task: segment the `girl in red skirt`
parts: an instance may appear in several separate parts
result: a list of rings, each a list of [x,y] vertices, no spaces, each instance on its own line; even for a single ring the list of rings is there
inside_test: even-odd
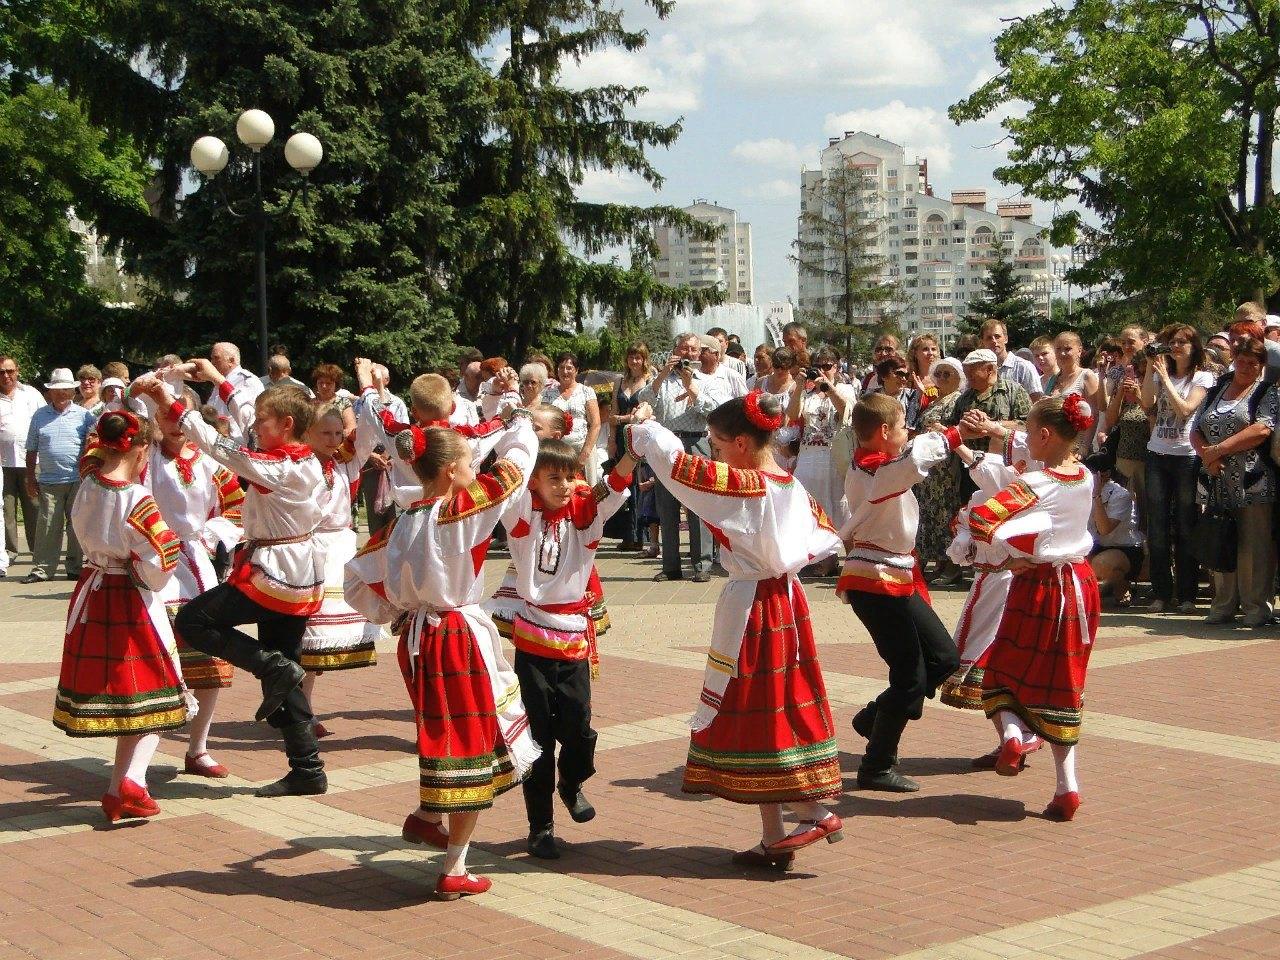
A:
[[[1027,448],[1031,458],[1043,462],[1043,469],[1025,473],[985,503],[970,510],[968,524],[974,543],[1006,545],[1014,572],[1008,602],[989,653],[982,681],[983,710],[1002,728],[1002,744],[995,770],[1006,777],[1019,773],[1031,733],[1051,743],[1057,774],[1057,790],[1044,815],[1052,819],[1071,820],[1081,802],[1075,770],[1075,746],[1079,738],[1087,662],[1096,635],[1100,605],[1096,580],[1087,558],[1093,543],[1087,527],[1092,501],[1092,476],[1074,457],[1075,440],[1095,422],[1087,403],[1076,394],[1042,399],[1035,404],[1027,420]]]
[[[507,661],[494,623],[479,605],[484,596],[483,565],[493,530],[512,497],[524,493],[537,451],[537,440],[526,415],[518,411],[499,439],[493,471],[477,476],[471,468],[472,451],[465,440],[450,428],[413,426],[396,435],[397,452],[414,467],[425,496],[380,532],[346,565],[346,601],[373,623],[399,622],[399,661],[416,717],[420,771],[420,807],[406,819],[402,832],[406,840],[446,849],[444,868],[435,888],[440,899],[452,899],[489,890],[491,881],[466,872],[466,851],[480,811],[490,808],[495,797],[519,782],[540,754],[529,729],[517,677]],[[448,815],[447,834],[441,821]]]
[[[146,788],[146,772],[160,740],[157,732],[182,726],[196,705],[183,686],[175,645],[161,593],[174,573],[181,548],[178,538],[165,523],[153,499],[138,482],[147,459],[152,425],[127,411],[112,411],[102,415],[96,427],[101,452],[101,468],[84,479],[72,508],[72,524],[84,553],[85,565],[71,599],[53,721],[56,726],[75,737],[117,737],[117,748],[110,786],[100,802],[110,822],[125,816],[150,817],[160,812]]]
[[[712,445],[720,461],[688,454],[678,437],[652,420],[630,426],[623,432],[628,454],[647,458],[659,480],[677,500],[702,519],[721,548],[721,560],[730,577],[718,602],[699,707],[689,723],[693,730],[682,790],[759,806],[762,823],[761,844],[732,857],[740,865],[787,869],[798,849],[825,838],[830,843],[842,838],[842,821],[818,802],[840,795],[841,779],[834,729],[813,638],[805,594],[796,576],[803,567],[839,551],[841,541],[816,502],[775,460],[771,438],[782,422],[781,401],[756,391],[718,406],[708,417]],[[789,835],[783,825],[782,804],[787,804],[801,822]]]

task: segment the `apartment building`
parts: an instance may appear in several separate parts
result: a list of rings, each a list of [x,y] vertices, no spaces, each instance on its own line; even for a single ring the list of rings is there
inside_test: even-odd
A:
[[[847,131],[843,137],[833,137],[822,152],[820,168],[801,172],[802,213],[822,210],[824,177],[843,166],[861,172],[863,193],[857,199],[860,214],[881,223],[874,254],[883,262],[882,279],[899,281],[903,297],[895,307],[901,329],[910,336],[929,331],[946,342],[957,335],[956,321],[965,315],[968,300],[980,298],[987,270],[1003,249],[1023,281],[1037,289],[1033,295],[1042,300],[1047,313],[1052,281],[1047,279],[1049,255],[1043,227],[1033,222],[1030,202],[998,203],[994,211],[988,209],[986,190],[956,190],[946,199],[934,195],[925,158],[907,162],[903,146],[862,131]],[[833,293],[825,279],[799,273],[799,309],[829,311]],[[797,226],[803,237],[806,229],[802,218]],[[875,313],[864,318],[869,323],[879,318]]]
[[[704,200],[697,200],[683,211],[701,221],[715,224],[723,228],[720,237],[713,241],[699,241],[688,236],[684,231],[661,226],[656,229],[656,240],[660,252],[654,267],[658,279],[673,286],[688,285],[695,288],[708,288],[723,285],[729,303],[751,304],[753,299],[753,265],[750,224],[740,221],[735,210]]]

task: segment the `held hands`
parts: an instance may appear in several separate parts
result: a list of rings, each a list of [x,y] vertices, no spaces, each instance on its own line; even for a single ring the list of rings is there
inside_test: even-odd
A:
[[[167,383],[156,373],[147,372],[134,379],[131,385],[133,392],[151,397],[162,409],[173,403],[175,398]]]
[[[211,383],[217,385],[222,383],[225,379],[217,370],[208,358],[196,358],[181,364],[178,368],[185,379],[194,381]]]
[[[371,359],[364,357],[357,357],[354,362],[354,367],[358,385],[362,390],[370,386],[376,386],[373,372],[374,365]]]
[[[495,378],[496,384],[502,392],[518,392],[519,379],[518,372],[513,368],[508,366],[500,369],[497,373]]]
[[[631,415],[631,423],[641,423],[647,420],[651,420],[655,417],[652,408],[647,402],[640,402],[634,409]]]

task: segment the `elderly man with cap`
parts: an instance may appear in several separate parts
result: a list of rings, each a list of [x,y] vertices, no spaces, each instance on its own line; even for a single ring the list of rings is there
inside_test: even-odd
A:
[[[958,426],[967,412],[977,411],[985,415],[988,420],[998,423],[1008,432],[1022,427],[1031,409],[1032,401],[1027,391],[1019,384],[1001,377],[999,361],[994,351],[987,348],[980,348],[970,352],[962,361],[967,385],[948,414],[942,421],[943,426]],[[961,478],[962,502],[966,501],[976,488],[966,471]],[[972,449],[985,451],[991,442],[985,438],[967,442]]]
[[[64,528],[67,539],[65,570],[68,581],[78,579],[82,562],[79,546],[70,522],[72,505],[79,487],[79,462],[87,436],[96,421],[93,414],[72,402],[78,385],[69,368],[56,368],[46,386],[49,402],[34,413],[31,419],[26,442],[26,483],[28,495],[37,501],[39,510],[34,548],[34,566],[24,583],[35,583],[47,580],[55,573],[62,552]]]

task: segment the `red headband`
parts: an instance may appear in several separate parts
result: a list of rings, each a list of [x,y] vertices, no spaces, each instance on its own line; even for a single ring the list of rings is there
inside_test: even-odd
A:
[[[783,425],[783,415],[781,411],[772,417],[765,413],[760,406],[760,399],[763,394],[761,390],[756,389],[749,392],[744,399],[745,412],[748,420],[756,427],[767,432],[777,431]]]
[[[1068,421],[1077,432],[1084,432],[1094,425],[1095,419],[1088,403],[1079,394],[1068,394],[1063,403],[1063,411]]]
[[[425,431],[416,425],[409,426],[413,442],[413,460],[416,462],[425,452],[427,448],[427,436]]]
[[[100,446],[119,452],[129,452],[132,448],[132,441],[139,431],[140,425],[138,418],[132,413],[126,410],[106,412],[100,417],[95,428],[98,434]],[[112,440],[102,439],[102,425],[106,418],[116,416],[122,417],[126,422],[126,427],[122,435]]]

